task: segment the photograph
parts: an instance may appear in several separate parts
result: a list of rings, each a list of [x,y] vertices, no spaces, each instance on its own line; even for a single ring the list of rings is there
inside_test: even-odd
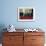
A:
[[[21,7],[19,8],[18,9],[18,21],[33,21],[35,19],[34,8],[28,7],[24,8],[26,7]]]

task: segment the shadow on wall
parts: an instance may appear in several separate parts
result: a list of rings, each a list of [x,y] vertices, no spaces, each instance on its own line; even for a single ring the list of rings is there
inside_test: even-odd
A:
[[[3,33],[4,32],[6,31],[2,30],[6,27],[5,26],[4,24],[0,24],[0,43],[2,43],[2,39]]]

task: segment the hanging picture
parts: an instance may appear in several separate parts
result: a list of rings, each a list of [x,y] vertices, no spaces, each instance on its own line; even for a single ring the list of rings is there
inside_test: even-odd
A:
[[[18,10],[18,14],[17,12],[18,16],[18,21],[34,21],[35,19],[35,9],[30,7],[19,7]]]

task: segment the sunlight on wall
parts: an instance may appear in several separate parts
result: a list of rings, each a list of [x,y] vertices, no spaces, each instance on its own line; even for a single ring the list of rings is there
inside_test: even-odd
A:
[[[46,46],[46,44],[43,45]]]

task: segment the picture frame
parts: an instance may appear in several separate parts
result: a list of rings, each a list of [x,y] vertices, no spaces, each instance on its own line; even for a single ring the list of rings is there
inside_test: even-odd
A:
[[[31,7],[18,7],[17,10],[18,8],[18,13],[17,11],[18,17],[18,21],[34,21],[35,19],[35,8]]]

